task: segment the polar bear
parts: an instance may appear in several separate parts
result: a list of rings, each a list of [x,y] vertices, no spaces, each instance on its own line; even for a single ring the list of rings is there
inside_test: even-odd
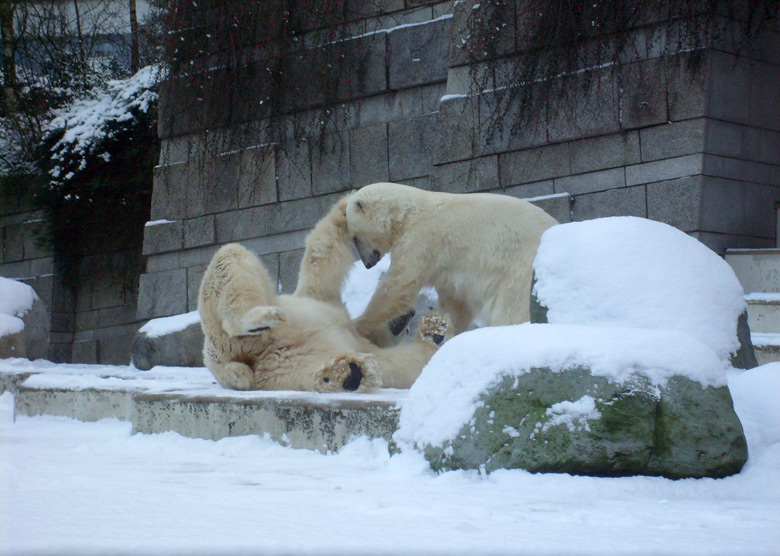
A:
[[[213,257],[201,281],[198,302],[204,336],[204,363],[223,387],[241,390],[307,390],[323,392],[344,391],[370,392],[378,387],[409,388],[437,348],[449,336],[446,318],[433,313],[421,320],[418,336],[391,348],[379,348],[358,334],[340,299],[336,297],[353,257],[345,257],[343,251],[349,252],[344,215],[346,199],[341,201],[315,228],[308,238],[299,277],[299,287],[293,295],[277,295],[273,282],[259,259],[240,244],[229,244],[220,248]],[[335,237],[342,239],[330,242]]]
[[[393,183],[375,183],[362,188],[348,198],[346,212],[348,233],[366,267],[374,266],[385,253],[392,252],[390,267],[364,312],[356,321],[358,332],[378,345],[390,345],[408,317],[414,300],[422,287],[433,286],[438,293],[440,310],[449,316],[452,334],[469,330],[475,320],[486,326],[522,323],[529,320],[532,265],[543,232],[558,222],[533,204],[508,196],[488,193],[458,194],[431,192]]]

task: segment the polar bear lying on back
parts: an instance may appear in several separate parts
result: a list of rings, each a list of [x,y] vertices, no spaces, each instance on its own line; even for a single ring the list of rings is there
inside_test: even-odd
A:
[[[346,229],[345,214],[346,200],[342,199],[308,236],[297,289],[293,295],[279,295],[266,269],[255,255],[239,244],[226,244],[215,253],[202,279],[198,302],[204,336],[204,363],[223,387],[241,390],[308,390],[324,392],[356,391],[367,392],[380,387],[409,388],[439,345],[449,337],[446,319],[437,314],[429,314],[421,320],[417,336],[388,348],[379,348],[358,334],[340,298],[340,289],[353,258]]]
[[[385,253],[392,252],[391,265],[364,312],[356,321],[358,331],[378,345],[386,345],[392,342],[392,334],[402,331],[404,322],[421,287],[432,286],[437,290],[441,312],[449,314],[451,331],[455,334],[468,330],[475,319],[486,325],[509,325],[528,321],[533,263],[543,232],[558,222],[542,210],[527,202],[508,196],[487,193],[459,194],[431,192],[393,183],[376,183],[362,188],[349,197],[346,208],[347,229],[365,266],[370,269]]]

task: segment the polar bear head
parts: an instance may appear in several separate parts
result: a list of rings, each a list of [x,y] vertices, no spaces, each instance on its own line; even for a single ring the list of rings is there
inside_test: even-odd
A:
[[[380,182],[363,187],[351,196],[346,208],[347,229],[366,268],[372,268],[387,253],[391,250],[393,245],[402,233],[405,226],[405,220],[415,207],[415,198],[419,190],[399,184]]]

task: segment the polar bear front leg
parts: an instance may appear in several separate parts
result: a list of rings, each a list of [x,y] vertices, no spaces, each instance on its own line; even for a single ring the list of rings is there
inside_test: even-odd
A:
[[[417,277],[411,279],[393,270],[394,260],[387,274],[379,285],[363,314],[354,321],[359,333],[377,346],[386,347],[394,345],[398,340],[394,337],[403,331],[414,313],[413,308],[416,298],[423,284]]]
[[[267,330],[286,320],[285,315],[279,307],[273,306],[256,306],[251,308],[242,314],[225,316],[222,321],[222,326],[227,334],[234,337],[251,335],[255,335]]]
[[[306,239],[304,253],[300,268],[295,296],[309,297],[318,300],[338,305],[342,305],[341,288],[354,260],[346,222],[346,206],[349,198],[349,194],[336,203],[327,214],[316,225]]]
[[[474,319],[474,314],[468,307],[465,301],[441,288],[437,288],[439,300],[439,307],[442,313],[446,314],[450,323],[449,329],[452,336],[462,333],[470,329]]]

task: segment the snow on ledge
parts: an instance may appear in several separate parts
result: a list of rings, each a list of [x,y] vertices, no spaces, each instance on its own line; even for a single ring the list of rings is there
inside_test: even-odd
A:
[[[165,219],[159,219],[161,220],[149,221],[145,223],[145,227],[151,227],[159,225],[169,224],[177,222],[178,221],[173,221]]]
[[[780,293],[776,292],[754,292],[744,295],[746,302],[774,304],[780,304]]]
[[[751,341],[754,347],[780,347],[780,334],[776,333],[765,333],[751,332]]]
[[[181,331],[193,324],[201,322],[199,312],[196,310],[191,312],[172,316],[153,319],[149,321],[139,329],[139,333],[144,333],[147,337],[154,338]]]

